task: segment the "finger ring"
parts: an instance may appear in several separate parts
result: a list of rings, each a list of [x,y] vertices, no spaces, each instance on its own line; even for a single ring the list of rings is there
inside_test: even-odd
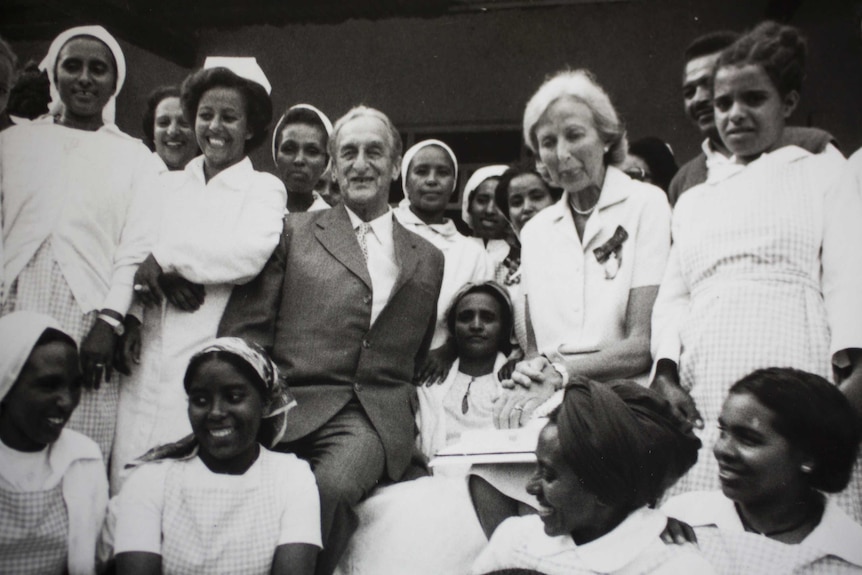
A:
[[[133,288],[135,292],[139,292],[144,291],[144,285],[140,284],[134,284]]]
[[[518,411],[522,411],[525,409],[521,406],[515,406],[513,409],[513,410]]]

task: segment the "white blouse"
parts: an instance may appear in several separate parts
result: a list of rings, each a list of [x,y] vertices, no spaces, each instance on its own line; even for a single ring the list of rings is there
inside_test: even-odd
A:
[[[133,279],[137,266],[150,252],[156,233],[158,174],[165,168],[140,141],[121,132],[115,125],[107,124],[93,132],[69,128],[55,123],[51,117],[27,124],[12,127],[0,133],[0,194],[2,205],[5,285],[11,284],[49,236],[53,251],[71,290],[84,313],[105,307],[125,314],[131,304]]]

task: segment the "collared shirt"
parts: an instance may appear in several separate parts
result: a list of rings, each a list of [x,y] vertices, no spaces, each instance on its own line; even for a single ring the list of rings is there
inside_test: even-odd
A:
[[[395,253],[393,234],[393,217],[391,209],[382,215],[367,223],[371,226],[371,231],[366,237],[368,252],[367,266],[372,282],[372,294],[371,325],[372,325],[388,301],[397,278],[399,269]],[[354,231],[358,229],[363,220],[345,205],[349,217]]]
[[[566,194],[555,204],[540,212],[524,226],[521,234],[522,248],[521,270],[524,289],[539,352],[553,355],[583,353],[597,350],[624,337],[626,313],[630,292],[633,288],[660,285],[670,248],[670,208],[664,193],[654,186],[633,180],[614,167],[608,167],[597,205],[587,221],[582,240],[578,236]],[[618,227],[622,227],[628,236],[616,254],[602,264],[593,250],[603,245],[614,235]]]
[[[686,493],[672,498],[662,508],[663,512],[689,524],[695,529],[699,545],[710,562],[722,573],[834,573],[862,569],[862,526],[856,523],[830,498],[826,497],[823,515],[815,529],[799,544],[786,544],[755,533],[746,532],[733,502],[720,491],[699,491]]]
[[[589,543],[577,545],[569,535],[551,537],[545,534],[541,518],[537,514],[507,519],[495,531],[488,545],[472,566],[471,573],[481,575],[497,570],[517,568],[530,569],[549,575],[567,575],[573,573],[687,573],[705,574],[714,572],[692,546],[665,545],[659,537],[666,524],[666,517],[660,512],[645,507],[633,512],[612,531]]]

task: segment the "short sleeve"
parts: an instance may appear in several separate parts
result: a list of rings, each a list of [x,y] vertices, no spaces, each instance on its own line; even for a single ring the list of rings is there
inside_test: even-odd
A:
[[[285,472],[283,476],[287,479],[283,482],[284,490],[284,510],[281,518],[280,531],[277,544],[304,543],[322,547],[322,542],[320,522],[320,500],[316,480],[307,462],[287,454],[276,454],[280,457],[290,458],[284,462]]]
[[[518,535],[520,526],[525,518],[517,517],[507,519],[499,525],[492,535],[487,545],[474,562],[470,570],[470,575],[482,575],[503,569],[516,567],[512,550],[522,542]]]
[[[648,190],[637,190],[637,194],[649,194],[645,199],[639,218],[638,233],[631,288],[660,285],[668,259],[671,242],[671,210],[665,195],[658,188],[652,187]]]
[[[161,555],[161,543],[162,535],[161,528],[165,491],[165,480],[170,463],[146,464],[135,470],[128,478],[120,494],[112,501],[111,510],[115,514],[114,555],[125,552],[148,552]]]

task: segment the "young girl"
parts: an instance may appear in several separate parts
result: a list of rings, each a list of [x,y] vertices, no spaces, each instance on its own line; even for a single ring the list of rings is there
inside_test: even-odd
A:
[[[156,448],[139,460],[140,466],[130,475],[119,496],[112,503],[112,517],[105,532],[106,543],[112,542],[119,573],[197,573],[312,574],[321,541],[318,491],[308,464],[292,455],[271,452],[260,444],[275,445],[285,432],[285,414],[295,403],[279,378],[277,367],[261,349],[238,338],[219,338],[192,357],[183,382],[189,398],[188,416],[194,434],[176,443]]]
[[[107,505],[108,487],[102,456],[95,442],[83,435],[64,427],[80,399],[82,390],[82,377],[76,345],[71,337],[60,329],[58,322],[46,315],[20,311],[0,318],[0,413],[0,572],[22,574],[60,574],[81,575],[95,573],[96,543]]]

